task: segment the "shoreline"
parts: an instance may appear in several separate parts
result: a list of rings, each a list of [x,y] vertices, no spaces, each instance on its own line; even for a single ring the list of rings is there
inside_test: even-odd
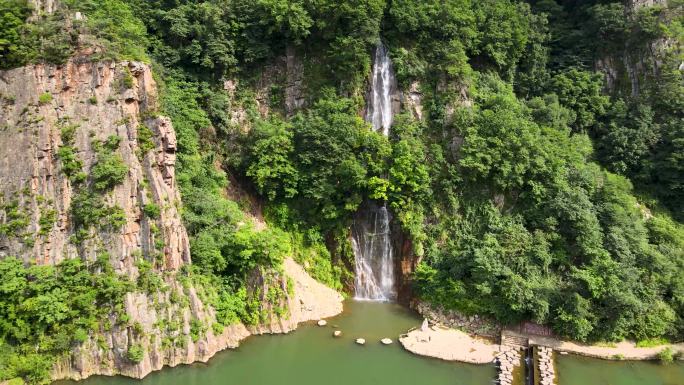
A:
[[[485,364],[494,362],[497,355],[510,349],[513,345],[494,343],[491,339],[482,337],[437,323],[425,330],[413,329],[399,337],[399,341],[406,350],[414,354],[451,361],[479,364]],[[629,341],[616,342],[613,346],[583,344],[578,342],[561,340],[556,338],[520,333],[509,330],[503,328],[501,336],[514,337],[526,340],[530,346],[538,346],[550,348],[562,355],[572,354],[606,360],[621,361],[641,361],[656,360],[658,353],[667,348],[671,348],[674,353],[684,357],[684,343],[668,344],[651,347],[637,347],[635,342]]]
[[[50,383],[67,380],[80,381],[92,376],[121,376],[141,380],[151,373],[173,367],[207,362],[220,352],[239,347],[242,341],[252,336],[268,334],[286,334],[295,330],[302,324],[339,315],[343,310],[343,296],[338,292],[317,281],[308,274],[305,269],[289,256],[283,262],[283,274],[293,280],[294,294],[287,297],[289,314],[287,318],[271,315],[268,321],[257,325],[248,325],[238,323],[226,326],[220,335],[214,335],[210,329],[206,336],[196,344],[198,353],[193,350],[187,350],[191,353],[182,354],[175,348],[158,352],[164,357],[153,363],[147,355],[141,363],[119,367],[116,361],[105,361],[101,357],[84,355],[79,350],[58,360],[52,367]],[[3,381],[0,385],[6,385]]]

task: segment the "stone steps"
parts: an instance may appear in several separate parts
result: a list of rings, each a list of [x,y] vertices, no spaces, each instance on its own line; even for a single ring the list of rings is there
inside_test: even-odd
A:
[[[513,335],[503,334],[502,332],[501,339],[501,345],[517,347],[529,347],[529,339],[524,337]]]

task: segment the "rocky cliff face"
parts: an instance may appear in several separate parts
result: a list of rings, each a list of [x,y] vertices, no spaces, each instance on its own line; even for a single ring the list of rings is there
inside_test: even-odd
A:
[[[188,237],[179,213],[181,202],[175,179],[176,138],[170,119],[158,115],[156,86],[149,67],[139,63],[83,63],[73,60],[61,66],[34,65],[0,73],[0,224],[6,225],[0,235],[0,258],[18,256],[28,263],[55,264],[66,258],[81,258],[90,262],[105,254],[115,271],[135,281],[140,274],[139,263],[145,261],[152,265],[151,272],[162,279],[165,290],[150,293],[138,291],[127,294],[125,300],[126,323],[112,317],[111,327],[91,334],[89,338],[54,367],[53,379],[80,379],[95,374],[119,374],[139,378],[162,367],[207,360],[221,349],[237,346],[239,341],[252,333],[287,332],[295,328],[298,322],[331,316],[341,311],[341,295],[313,280],[294,261],[286,260],[284,272],[274,272],[277,281],[292,285],[284,306],[286,313],[273,315],[266,325],[248,328],[240,324],[226,327],[220,335],[213,334],[214,310],[206,303],[203,289],[191,283],[181,272],[181,267],[191,262]],[[79,161],[84,175],[89,175],[103,150],[100,144],[113,137],[120,138],[116,153],[127,169],[123,181],[100,195],[103,207],[118,208],[123,226],[100,225],[81,229],[75,222],[71,206],[82,188],[67,171],[68,164],[59,148],[69,145]],[[136,364],[126,354],[134,346],[143,351],[142,360]],[[158,207],[158,215],[146,214],[146,207]]]
[[[653,76],[658,73],[662,65],[662,54],[679,44],[675,40],[665,38],[646,41],[636,45],[626,43],[623,49],[618,52],[613,52],[597,58],[594,64],[596,70],[604,73],[606,84],[606,88],[609,92],[622,91],[634,97],[638,96],[645,81],[645,76]],[[624,16],[627,20],[633,19],[639,10],[646,7],[658,6],[667,7],[667,0],[630,0],[625,3]]]
[[[162,268],[171,271],[190,261],[188,239],[178,213],[180,198],[175,186],[174,171],[176,144],[175,134],[169,120],[164,117],[141,119],[156,110],[156,91],[149,67],[133,63],[114,63],[84,64],[71,62],[59,67],[38,65],[11,70],[1,74],[0,89],[4,101],[1,108],[3,127],[0,143],[3,153],[0,159],[0,190],[6,203],[15,200],[18,208],[28,219],[22,237],[3,237],[0,246],[0,256],[14,255],[43,264],[54,264],[65,258],[82,257],[92,261],[99,250],[107,250],[112,256],[112,266],[119,272],[135,275],[134,258],[139,253],[150,254],[157,237],[164,240]],[[123,209],[127,221],[121,230],[93,232],[81,245],[69,241],[75,230],[68,212],[76,192],[73,181],[64,173],[65,162],[56,155],[65,144],[61,130],[69,126],[74,128],[72,148],[83,163],[83,171],[90,170],[97,159],[96,143],[105,141],[112,136],[122,138],[117,152],[129,170],[122,183],[103,197],[106,205]],[[145,124],[154,134],[154,149],[142,155],[138,139],[139,131]],[[141,208],[152,202],[162,208],[158,219],[146,218]],[[160,231],[151,231],[156,226]]]

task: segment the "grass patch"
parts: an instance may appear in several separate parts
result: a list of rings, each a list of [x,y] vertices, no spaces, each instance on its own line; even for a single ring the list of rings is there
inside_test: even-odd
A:
[[[643,340],[637,342],[636,345],[638,347],[643,348],[660,346],[669,344],[669,340],[662,338],[653,338],[649,339]]]

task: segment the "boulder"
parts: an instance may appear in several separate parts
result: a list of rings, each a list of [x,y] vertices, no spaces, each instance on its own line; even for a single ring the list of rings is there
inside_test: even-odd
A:
[[[327,321],[325,320],[319,320],[317,323],[318,326],[325,326],[327,325]]]
[[[339,330],[335,330],[333,333],[333,336],[336,337],[340,337],[342,334],[343,333]]]
[[[381,343],[385,345],[389,345],[392,344],[393,341],[389,338],[383,338],[382,340],[381,338]]]
[[[366,341],[365,340],[364,338],[357,338],[355,341],[356,343],[360,345],[364,345]]]

